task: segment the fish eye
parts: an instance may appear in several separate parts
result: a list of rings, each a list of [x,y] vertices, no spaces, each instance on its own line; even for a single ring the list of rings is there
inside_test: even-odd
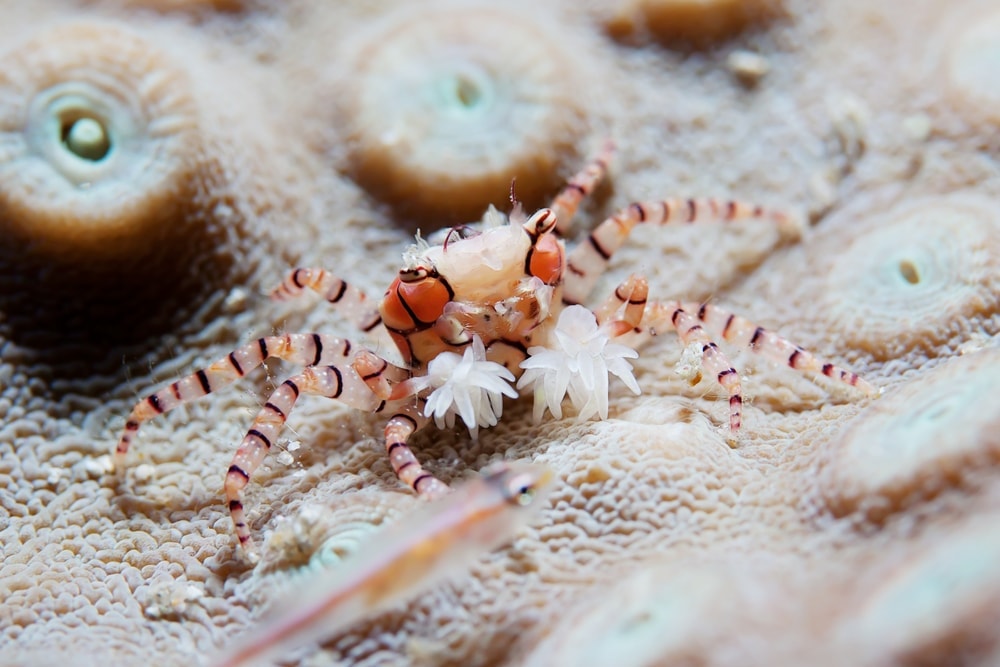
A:
[[[525,484],[518,488],[515,498],[516,503],[521,506],[527,506],[534,500],[535,494],[535,488],[531,485]]]
[[[536,496],[537,488],[536,484],[526,475],[520,475],[512,480],[508,486],[507,500],[513,504],[524,507],[530,505]]]

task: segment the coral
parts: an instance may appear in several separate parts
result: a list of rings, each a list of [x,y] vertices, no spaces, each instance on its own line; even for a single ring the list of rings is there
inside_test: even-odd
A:
[[[989,199],[969,194],[956,193],[932,198],[910,198],[865,222],[863,226],[853,226],[847,251],[833,259],[823,293],[827,296],[827,320],[852,347],[861,348],[882,361],[898,357],[916,346],[929,351],[975,329],[974,323],[996,313],[1000,305],[1000,236],[995,207]],[[842,215],[856,215],[855,209]]]
[[[668,41],[685,40],[697,43],[706,43],[730,37],[754,23],[775,12],[777,3],[766,0],[626,0],[617,5],[606,21],[606,26],[610,34],[620,37],[631,37],[640,32],[646,31],[659,39]]]
[[[970,14],[968,18],[972,18],[949,46],[947,53],[941,65],[951,89],[969,115],[981,118],[988,123],[1000,122],[1000,78],[1000,45],[1000,12],[994,11],[986,14]]]
[[[108,331],[101,317],[121,319],[126,311],[136,317],[151,305],[198,289],[186,271],[214,246],[205,217],[212,204],[198,189],[205,176],[198,108],[191,80],[159,46],[120,24],[109,22],[75,22],[42,31],[6,52],[0,70],[0,226],[3,285],[20,287],[7,290],[5,311],[25,329],[21,339],[29,339],[40,330],[59,329],[64,335],[91,329]],[[157,280],[159,289],[143,289],[142,282]]]
[[[340,95],[347,121],[350,150],[349,170],[360,184],[410,218],[416,218],[426,230],[478,219],[487,203],[503,204],[516,177],[516,196],[534,207],[559,184],[560,167],[578,160],[579,140],[587,134],[587,98],[583,88],[588,72],[586,54],[573,52],[576,40],[536,9],[530,10],[531,21],[512,11],[473,6],[394,13],[379,21],[350,44],[351,76]],[[503,37],[484,40],[486,33]]]
[[[198,167],[197,113],[189,81],[156,46],[115,24],[78,23],[45,32],[8,51],[0,71],[0,177],[5,184],[0,202],[2,233],[37,252],[60,256],[72,255],[81,264],[128,260],[161,243],[176,243],[178,211],[191,204],[193,173]],[[49,46],[54,43],[64,45],[56,51]]]
[[[1000,415],[994,411],[992,393],[1000,367],[1000,352],[991,348],[950,360],[912,382],[895,388],[865,411],[829,445],[819,477],[824,493],[834,512],[840,515],[856,512],[874,519],[884,518],[888,513],[905,509],[908,504],[937,495],[981,470],[1000,463]]]
[[[419,501],[400,487],[376,438],[380,420],[303,398],[277,447],[288,450],[260,468],[248,519],[265,539],[262,564],[250,570],[236,557],[227,510],[217,502],[230,449],[285,369],[269,368],[232,391],[147,424],[133,473],[119,483],[109,473],[109,453],[137,394],[259,336],[296,330],[353,336],[351,325],[319,304],[270,303],[262,293],[294,265],[325,266],[374,296],[391,282],[414,225],[480,218],[489,200],[503,204],[515,164],[536,165],[517,178],[517,193],[542,198],[608,133],[619,145],[608,188],[579,214],[582,229],[632,200],[663,196],[731,196],[811,209],[813,223],[800,242],[780,248],[773,228],[637,229],[595,290],[599,300],[634,272],[648,276],[651,295],[710,299],[862,373],[885,390],[869,401],[752,358],[736,359],[747,400],[741,439],[731,448],[724,434],[726,402],[674,372],[684,351],[673,336],[659,336],[631,360],[643,395],[611,381],[607,421],[533,420],[531,399],[507,402],[500,422],[473,442],[462,425],[413,439],[423,466],[454,486],[498,459],[534,459],[558,471],[550,502],[510,546],[479,560],[467,574],[302,652],[302,665],[586,664],[614,652],[616,664],[773,665],[998,663],[1000,468],[995,432],[998,313],[996,100],[993,1],[781,0],[787,20],[763,21],[678,48],[670,38],[624,45],[609,39],[600,18],[607,3],[546,0],[528,14],[464,3],[245,2],[233,13],[214,2],[0,0],[0,152],[21,156],[0,162],[0,488],[0,663],[36,665],[193,665],[245,630],[300,571],[336,565],[379,526],[404,517]],[[441,141],[419,141],[432,152],[410,162],[384,151],[373,163],[417,193],[413,212],[355,171],[366,144],[348,111],[393,50],[429,27],[441,36],[420,53],[442,53],[448,39],[460,47],[452,63],[470,63],[529,96],[542,71],[554,83],[534,117],[517,107],[485,109],[497,125],[469,124],[488,144],[444,165]],[[30,162],[25,123],[54,85],[86,83],[87,105],[147,129],[153,112],[191,120],[167,125],[158,156],[83,191],[47,158]],[[85,174],[115,160],[115,132],[102,116],[87,119],[67,143],[91,158],[111,139],[104,159],[70,159],[62,135],[48,146]],[[768,72],[751,87],[734,79],[730,55],[741,50],[766,58]],[[415,102],[386,77],[377,99],[412,112]],[[127,345],[108,335],[73,339],[76,328],[99,325],[133,335]],[[50,196],[29,204],[25,178],[41,165],[51,179],[33,182]],[[167,312],[154,336],[136,330],[152,303]],[[496,159],[494,191],[478,189],[483,154]],[[142,210],[165,227],[153,238],[126,212]],[[209,257],[188,266],[177,260],[186,251]],[[431,120],[460,108],[424,107]],[[95,308],[101,298],[122,303],[109,313]],[[172,196],[155,195],[157,183],[175,183]],[[74,362],[70,382],[53,358]],[[32,317],[51,326],[19,327]],[[103,261],[76,251],[93,246]]]

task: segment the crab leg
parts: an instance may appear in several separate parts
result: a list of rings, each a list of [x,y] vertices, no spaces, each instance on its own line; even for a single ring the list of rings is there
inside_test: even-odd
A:
[[[644,277],[634,274],[625,281],[618,285],[612,295],[600,306],[594,311],[599,325],[608,326],[612,337],[618,336],[638,330],[643,319],[648,295],[648,282]],[[624,312],[619,319],[610,319],[620,311],[624,306]]]
[[[665,312],[676,308],[691,314],[713,335],[736,345],[746,348],[779,364],[786,365],[801,372],[813,372],[821,374],[837,382],[852,386],[870,396],[878,393],[875,387],[856,374],[819,358],[783,337],[756,325],[751,321],[712,304],[689,302],[674,302],[657,307]]]
[[[392,405],[403,405],[390,417],[384,429],[384,440],[386,452],[394,472],[399,480],[414,490],[417,494],[431,498],[439,497],[449,492],[449,487],[423,468],[408,445],[409,438],[425,426],[428,420],[421,410],[424,404],[423,399],[416,398],[416,392],[420,390],[408,381],[410,373],[404,369],[390,364],[373,353],[364,350],[355,358],[354,369],[371,390],[383,400],[383,404],[375,410],[380,411],[385,405],[384,400],[394,401]]]
[[[239,347],[211,365],[177,381],[149,395],[134,406],[127,420],[114,454],[114,466],[120,471],[124,469],[126,455],[135,434],[143,423],[163,413],[207,395],[234,382],[262,364],[265,359],[273,357],[305,366],[322,365],[346,361],[351,353],[351,342],[345,339],[314,333],[263,337]]]
[[[555,197],[549,207],[557,216],[556,232],[561,235],[565,235],[569,230],[574,216],[581,201],[592,192],[597,185],[605,176],[610,162],[615,150],[615,145],[611,140],[607,140],[597,155],[581,170],[568,180],[566,184]]]
[[[226,498],[238,539],[248,556],[253,560],[255,549],[246,520],[243,503],[243,490],[271,448],[299,396],[303,394],[316,395],[337,400],[353,408],[368,411],[374,411],[380,403],[361,378],[349,367],[340,368],[336,365],[309,366],[300,373],[286,380],[272,393],[239,446],[227,471],[224,485]]]
[[[408,445],[408,441],[411,436],[425,426],[428,421],[416,405],[410,404],[389,418],[384,431],[385,448],[391,465],[397,477],[421,496],[435,498],[445,495],[449,491],[449,487],[430,473],[424,470]]]
[[[771,221],[776,224],[783,236],[796,237],[801,233],[801,222],[789,213],[737,201],[736,200],[706,199],[668,199],[659,201],[634,203],[614,214],[592,230],[585,242],[579,244],[567,257],[563,296],[563,303],[578,304],[584,301],[607,266],[613,254],[620,247],[637,224],[663,225],[681,223],[733,222],[747,220]]]
[[[322,268],[296,268],[288,273],[282,283],[271,292],[271,298],[275,300],[285,300],[299,296],[306,289],[310,289],[318,293],[330,303],[335,305],[340,312],[363,332],[370,332],[381,323],[381,318],[376,307],[371,307],[364,292],[350,285]]]
[[[665,303],[650,303],[647,312],[649,329],[674,328],[685,346],[696,344],[701,346],[702,366],[703,371],[712,375],[729,396],[729,426],[732,434],[741,428],[743,403],[740,376],[727,358],[710,336],[697,317],[684,309],[679,302]]]
[[[723,340],[748,349],[777,363],[785,365],[801,372],[817,372],[843,384],[854,387],[870,396],[879,393],[872,385],[856,374],[819,358],[781,336],[756,325],[747,319],[716,306],[704,303],[672,301],[663,303],[649,303],[646,310],[646,322],[640,333],[649,334],[665,329],[675,329],[685,345],[700,344],[704,372],[715,374],[716,381],[729,393],[730,417],[730,431],[737,431],[741,425],[742,399],[739,375],[714,341]]]

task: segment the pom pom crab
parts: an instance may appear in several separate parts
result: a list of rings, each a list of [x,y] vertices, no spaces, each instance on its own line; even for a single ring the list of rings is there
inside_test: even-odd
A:
[[[785,237],[798,237],[802,225],[790,214],[738,201],[711,199],[671,199],[631,204],[599,224],[568,254],[562,240],[580,202],[604,176],[613,150],[611,144],[570,180],[549,206],[525,217],[517,205],[509,220],[491,208],[479,229],[465,226],[448,231],[439,245],[420,241],[405,253],[403,266],[376,308],[360,291],[321,268],[293,269],[271,296],[284,300],[310,289],[322,295],[365,333],[383,325],[403,356],[400,366],[338,337],[316,333],[264,337],[240,347],[207,368],[176,381],[141,400],[130,413],[114,454],[116,468],[122,471],[132,439],[144,421],[230,384],[273,356],[305,367],[274,390],[239,446],[226,473],[224,488],[236,534],[248,556],[255,552],[243,505],[243,489],[270,449],[300,394],[310,394],[335,399],[356,409],[389,415],[384,431],[384,447],[397,477],[420,495],[436,498],[449,488],[421,466],[408,445],[410,438],[433,419],[439,427],[452,426],[457,414],[476,438],[479,428],[494,426],[502,414],[503,396],[516,397],[519,390],[533,392],[536,421],[548,410],[559,419],[563,400],[567,395],[582,419],[608,416],[609,375],[614,375],[636,394],[640,392],[627,359],[638,356],[633,348],[654,334],[673,329],[685,345],[700,348],[701,371],[712,376],[728,395],[730,432],[740,430],[743,402],[739,375],[713,340],[723,339],[800,371],[817,372],[873,395],[873,387],[855,374],[820,359],[783,338],[712,304],[647,301],[648,283],[642,276],[631,275],[593,312],[581,305],[634,226],[750,221],[775,224]]]

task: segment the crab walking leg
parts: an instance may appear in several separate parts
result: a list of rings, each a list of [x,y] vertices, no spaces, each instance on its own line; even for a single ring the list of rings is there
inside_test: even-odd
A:
[[[366,385],[350,368],[341,368],[335,365],[306,367],[301,373],[286,380],[273,392],[257,416],[238,448],[227,471],[224,484],[226,498],[239,542],[249,556],[253,557],[255,550],[245,515],[243,503],[243,490],[271,448],[301,394],[317,395],[337,400],[352,408],[373,412],[379,402]]]
[[[743,399],[739,375],[695,315],[685,310],[679,302],[669,303],[649,303],[647,310],[647,324],[650,331],[673,328],[685,346],[696,344],[701,346],[702,366],[703,371],[714,376],[719,385],[726,391],[729,397],[729,426],[732,434],[741,428]]]
[[[431,474],[425,471],[408,445],[409,438],[426,425],[428,419],[419,408],[426,403],[415,395],[421,389],[414,385],[409,372],[382,359],[373,353],[367,351],[356,356],[354,369],[372,392],[382,399],[397,402],[409,401],[410,403],[390,417],[384,429],[384,439],[387,456],[394,471],[398,478],[420,495],[432,498],[444,495],[450,488]]]
[[[325,300],[334,305],[351,322],[364,332],[370,332],[381,323],[381,318],[376,307],[371,306],[365,293],[359,289],[352,286],[322,268],[296,268],[288,273],[282,283],[271,292],[270,298],[282,301],[299,296],[306,289],[310,289],[320,294]]]
[[[420,495],[430,498],[440,497],[449,491],[449,487],[430,473],[424,470],[408,445],[408,439],[429,421],[417,407],[411,404],[390,417],[385,427],[384,434],[385,449],[391,465],[398,478]]]
[[[510,541],[542,507],[553,476],[546,467],[520,462],[491,465],[482,476],[460,485],[450,494],[423,507],[378,533],[341,564],[306,577],[268,610],[257,627],[236,640],[210,665],[230,667],[253,664],[272,664],[288,650],[324,640],[357,621],[405,601],[449,577],[463,574],[478,558]]]
[[[648,282],[643,276],[632,275],[625,281],[618,285],[612,295],[600,306],[594,311],[599,325],[609,327],[611,336],[615,337],[638,330],[643,320],[648,294]],[[624,306],[624,312],[619,319],[610,319],[620,311]]]
[[[801,234],[802,221],[785,211],[765,208],[739,201],[708,198],[710,199],[673,199],[634,203],[614,214],[591,231],[586,241],[579,244],[567,257],[563,297],[565,304],[579,304],[584,301],[607,266],[613,254],[620,247],[637,224],[660,225],[687,223],[735,222],[749,220],[770,221],[777,225],[783,237],[796,238]]]
[[[326,335],[312,333],[262,337],[238,348],[214,363],[151,394],[135,405],[128,417],[114,454],[114,464],[117,471],[122,471],[132,439],[143,423],[161,414],[227,386],[261,365],[265,359],[273,357],[305,366],[345,362],[351,352],[351,341]]]
[[[408,370],[390,363],[370,350],[362,350],[357,353],[351,366],[373,393],[381,399],[388,400],[392,397],[394,388],[412,377],[412,373]]]
[[[756,325],[749,320],[724,309],[710,304],[675,302],[666,306],[666,310],[677,308],[694,315],[710,333],[736,345],[746,348],[779,364],[786,365],[798,371],[819,373],[836,381],[853,387],[872,397],[878,393],[877,389],[858,375],[819,358],[781,336]]]
[[[597,155],[581,170],[568,180],[566,184],[552,201],[550,208],[557,216],[556,232],[561,235],[565,235],[569,230],[578,207],[581,201],[592,192],[597,185],[605,177],[609,165],[615,151],[615,146],[612,140],[606,140]]]

